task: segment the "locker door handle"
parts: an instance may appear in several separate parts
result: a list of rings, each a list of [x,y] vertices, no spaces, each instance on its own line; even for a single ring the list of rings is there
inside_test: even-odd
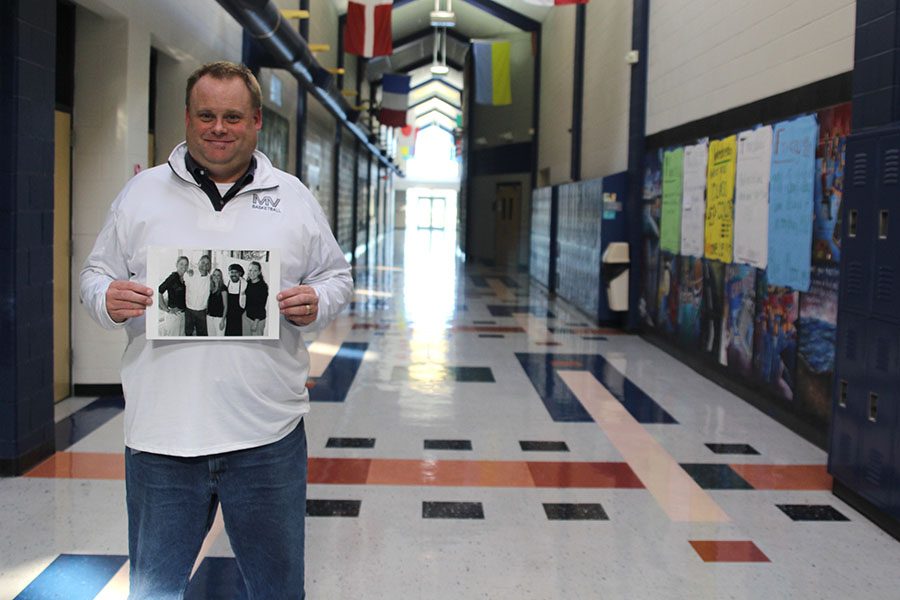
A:
[[[838,403],[840,407],[845,408],[847,407],[848,382],[844,380],[840,380]]]
[[[888,235],[889,210],[881,210],[879,213],[879,218],[878,239],[887,239]]]
[[[850,238],[855,238],[857,234],[858,218],[858,209],[852,209],[849,211],[848,228],[848,234]]]

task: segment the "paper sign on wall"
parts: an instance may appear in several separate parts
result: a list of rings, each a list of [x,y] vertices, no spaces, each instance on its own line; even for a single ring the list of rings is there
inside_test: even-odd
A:
[[[684,148],[683,180],[682,218],[681,227],[681,254],[691,256],[702,257],[704,252],[704,229],[706,206],[705,198],[707,175],[708,141],[704,139],[701,143]]]
[[[730,136],[721,140],[715,140],[710,143],[708,164],[707,203],[705,237],[705,254],[707,258],[728,263],[732,262],[733,226],[733,206],[736,160],[736,136]]]
[[[678,148],[664,153],[663,168],[662,199],[660,245],[662,250],[677,254],[680,249],[681,228],[683,159],[684,149]]]
[[[810,282],[815,164],[815,152],[818,134],[818,126],[814,116],[805,116],[794,120],[776,124],[773,131],[768,224],[769,233],[767,274],[769,285],[789,287],[803,292],[809,289]]]
[[[734,262],[746,264],[763,269],[767,267],[768,243],[769,185],[772,147],[772,126],[765,126],[754,130],[741,132],[738,137],[737,169],[735,198],[734,251]]]

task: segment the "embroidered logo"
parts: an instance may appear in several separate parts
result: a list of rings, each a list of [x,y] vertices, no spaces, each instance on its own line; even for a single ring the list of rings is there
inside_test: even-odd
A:
[[[254,209],[280,213],[282,211],[277,207],[280,203],[281,199],[267,195],[260,197],[259,194],[254,193],[252,200],[252,208]]]

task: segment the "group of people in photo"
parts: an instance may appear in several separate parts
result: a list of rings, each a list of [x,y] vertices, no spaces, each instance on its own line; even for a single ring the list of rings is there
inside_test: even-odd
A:
[[[258,261],[251,261],[246,271],[242,265],[236,262],[229,264],[227,281],[223,276],[222,270],[218,268],[213,269],[210,255],[203,255],[193,266],[187,256],[179,256],[176,262],[176,269],[158,286],[160,318],[160,335],[168,337],[196,336],[205,337],[230,336],[264,336],[266,331],[266,307],[268,299],[268,286],[262,272],[262,264]]]

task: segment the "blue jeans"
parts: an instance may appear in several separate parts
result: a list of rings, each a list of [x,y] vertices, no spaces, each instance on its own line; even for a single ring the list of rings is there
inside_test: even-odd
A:
[[[126,485],[129,526],[130,600],[183,598],[192,567],[219,504],[232,548],[250,599],[304,599],[304,528],[307,476],[307,444],[302,419],[293,432],[281,440],[261,447],[199,457],[178,457],[126,450]]]

